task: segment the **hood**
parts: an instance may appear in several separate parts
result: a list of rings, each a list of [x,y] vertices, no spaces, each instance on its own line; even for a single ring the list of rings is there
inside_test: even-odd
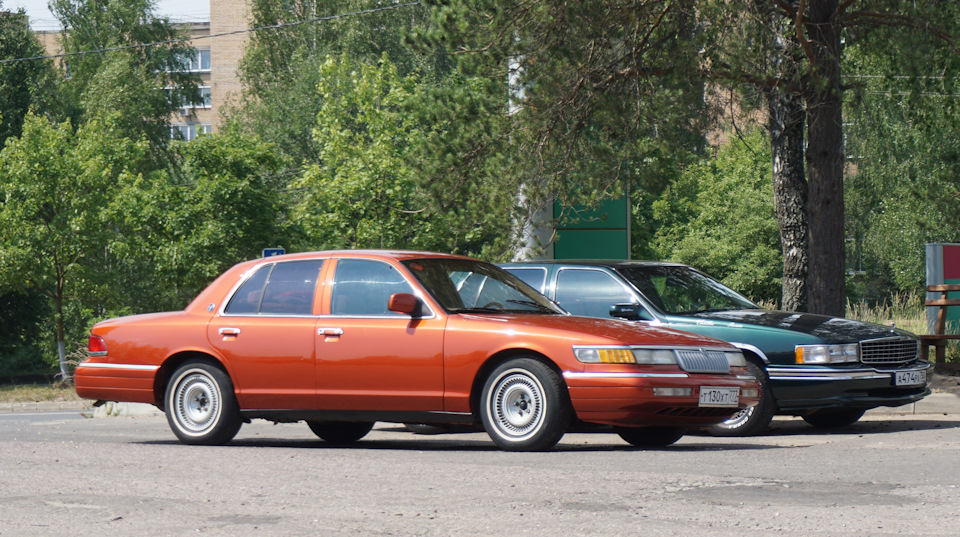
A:
[[[620,320],[561,315],[517,314],[483,314],[463,313],[450,316],[475,325],[485,324],[485,330],[499,331],[543,336],[548,335],[553,338],[566,340],[571,343],[622,345],[646,345],[712,347],[731,347],[728,343],[714,338],[683,331]]]
[[[796,332],[810,335],[831,343],[839,343],[891,337],[915,337],[910,333],[903,330],[875,324],[841,318],[806,313],[763,310],[732,310],[730,311],[707,312],[681,317],[688,320],[706,320],[747,325],[753,325]]]

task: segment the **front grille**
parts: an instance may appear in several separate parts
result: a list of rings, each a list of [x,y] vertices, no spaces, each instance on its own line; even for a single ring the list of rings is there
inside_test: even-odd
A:
[[[885,365],[906,363],[916,359],[918,352],[918,340],[909,338],[886,338],[882,339],[860,341],[860,350],[861,362],[865,364],[878,364]]]
[[[688,349],[681,349],[676,351],[677,358],[679,367],[683,370],[692,373],[729,373],[729,362],[725,354],[720,351],[707,351]]]

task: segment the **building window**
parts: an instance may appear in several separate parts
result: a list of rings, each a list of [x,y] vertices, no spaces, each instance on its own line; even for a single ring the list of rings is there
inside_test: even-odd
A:
[[[178,107],[180,115],[191,115],[193,109],[212,109],[212,99],[211,88],[208,86],[202,86],[197,88],[197,99],[192,103],[188,102],[185,96],[181,96],[181,100]],[[167,88],[166,91],[168,100],[172,103],[174,99],[173,89]]]
[[[182,63],[186,72],[210,72],[211,70],[210,49],[206,48],[204,49],[196,49],[194,54],[185,57]]]
[[[212,131],[210,123],[190,123],[188,124],[174,124],[170,126],[171,139],[177,139],[187,141],[193,140],[193,139],[202,134],[210,133]]]

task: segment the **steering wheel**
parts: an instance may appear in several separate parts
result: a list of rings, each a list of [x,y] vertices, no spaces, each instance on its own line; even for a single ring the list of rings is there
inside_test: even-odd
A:
[[[492,301],[482,306],[482,309],[497,309],[502,310],[504,306],[500,303],[496,301]]]

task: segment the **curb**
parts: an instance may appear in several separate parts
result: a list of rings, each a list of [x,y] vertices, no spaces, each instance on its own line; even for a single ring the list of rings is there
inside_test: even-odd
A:
[[[81,401],[51,401],[18,403],[0,403],[0,413],[19,412],[54,411],[63,410],[88,410],[92,408],[93,401],[83,400]]]
[[[866,415],[907,415],[930,414],[945,414],[960,413],[960,394],[942,393],[934,393],[917,402],[897,407],[880,407],[867,411]]]

